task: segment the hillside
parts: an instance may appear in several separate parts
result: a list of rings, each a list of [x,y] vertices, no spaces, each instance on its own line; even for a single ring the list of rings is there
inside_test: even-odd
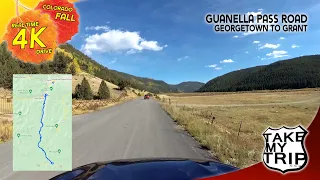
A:
[[[150,78],[140,77],[135,76],[125,73],[114,70],[109,69],[103,66],[73,47],[73,46],[69,44],[65,44],[60,46],[60,48],[69,53],[78,60],[81,70],[82,70],[90,74],[113,83],[114,84],[118,84],[120,80],[128,81],[132,87],[137,89],[144,90],[155,93],[179,92],[192,92],[198,90],[203,84],[196,82],[187,82],[181,83],[177,85],[170,85],[163,81],[159,80],[155,80]]]
[[[208,82],[203,86],[199,90],[199,92],[210,92],[233,91],[239,91],[262,90],[287,89],[314,88],[315,87],[320,87],[320,55],[311,55],[309,56],[304,56],[286,60],[279,61],[268,65],[249,68],[231,72],[213,79]]]
[[[171,89],[175,89],[179,92],[183,92],[188,93],[197,91],[205,84],[201,82],[190,81],[186,81],[188,82],[183,82],[176,85],[170,85],[171,87]]]
[[[121,81],[126,81],[130,83],[133,88],[137,89],[144,90],[155,93],[166,92],[178,92],[174,89],[171,89],[169,84],[165,83],[164,81],[156,80],[148,78],[138,77],[125,73],[109,69],[108,68],[103,66],[73,47],[73,46],[69,44],[65,44],[60,46],[60,48],[69,53],[74,57],[77,59],[81,69],[82,70],[90,74],[113,83],[113,84],[117,84]]]
[[[7,49],[6,43],[4,42],[0,44],[0,87],[11,89],[12,87],[12,74],[38,74],[61,73],[59,74],[70,73],[74,75],[74,76],[79,74],[83,78],[83,73],[87,73],[87,74],[100,80],[98,81],[104,80],[116,86],[121,82],[124,81],[128,82],[132,88],[143,90],[155,93],[180,92],[188,92],[190,88],[186,86],[170,85],[163,81],[159,80],[149,79],[151,78],[138,77],[125,73],[109,69],[98,63],[75,48],[69,44],[63,44],[58,48],[53,61],[39,65],[28,63],[24,63],[12,57],[10,52]],[[82,79],[78,77],[77,79]],[[96,82],[95,80],[91,82]]]

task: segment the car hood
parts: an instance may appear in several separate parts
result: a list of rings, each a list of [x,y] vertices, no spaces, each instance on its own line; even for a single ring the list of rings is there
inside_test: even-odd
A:
[[[238,168],[223,164],[218,162],[203,160],[177,159],[132,159],[130,160],[121,160],[109,162],[99,162],[90,164],[76,168],[72,171],[64,173],[51,179],[54,180],[77,179],[87,179],[98,180],[102,179],[133,180],[144,180],[142,179],[153,180],[185,180],[194,179],[211,176],[219,175],[231,172],[238,170]]]

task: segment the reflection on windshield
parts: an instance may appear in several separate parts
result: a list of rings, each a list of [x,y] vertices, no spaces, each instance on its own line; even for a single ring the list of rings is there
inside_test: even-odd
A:
[[[68,173],[67,173],[62,176],[58,178],[57,179],[57,180],[61,180],[72,179],[76,177],[81,174],[84,170],[80,169],[74,171],[72,171]]]

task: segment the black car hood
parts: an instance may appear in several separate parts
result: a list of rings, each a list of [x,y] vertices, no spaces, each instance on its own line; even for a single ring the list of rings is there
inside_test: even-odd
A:
[[[94,163],[83,166],[76,168],[72,171],[64,173],[51,179],[54,180],[79,179],[101,180],[99,179],[108,180],[145,180],[186,180],[218,175],[238,170],[238,168],[216,162],[199,160],[179,159],[136,159],[132,160],[125,160],[109,162],[104,162]]]

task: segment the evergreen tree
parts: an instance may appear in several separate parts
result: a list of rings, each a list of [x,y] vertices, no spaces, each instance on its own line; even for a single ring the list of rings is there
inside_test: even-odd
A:
[[[122,80],[118,83],[118,85],[120,90],[122,90],[126,87],[130,86],[130,83],[128,81]]]
[[[82,81],[81,86],[81,92],[83,96],[83,99],[88,100],[92,100],[93,98],[93,94],[89,83],[87,79],[85,77]]]
[[[57,51],[54,57],[54,59],[51,63],[51,69],[54,70],[52,71],[60,74],[64,74],[67,73],[68,65],[68,64],[72,62],[72,59],[70,57],[66,56],[62,53],[58,52]]]
[[[98,94],[98,98],[101,99],[105,99],[110,98],[110,93],[108,88],[104,80],[102,80],[100,85],[99,87]]]
[[[39,70],[40,68],[40,73],[45,74],[50,74],[51,72],[49,65],[49,63],[45,62],[41,64],[40,63],[40,67]]]
[[[84,99],[84,97],[82,93],[82,91],[83,93],[82,88],[80,84],[78,84],[75,89],[75,98],[78,99]]]
[[[90,86],[89,83],[86,78],[84,78],[81,83],[82,84],[78,84],[75,89],[75,98],[77,99],[92,100],[93,98],[93,94]]]
[[[71,64],[70,67],[70,72],[72,75],[76,75],[76,70],[74,64]]]

